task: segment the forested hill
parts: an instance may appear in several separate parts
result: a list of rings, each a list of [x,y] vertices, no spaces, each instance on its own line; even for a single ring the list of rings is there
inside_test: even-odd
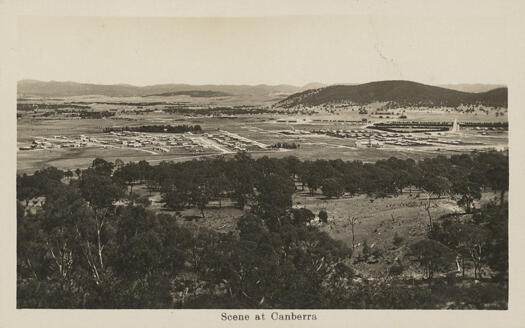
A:
[[[477,104],[495,107],[507,107],[507,88],[505,87],[492,90],[480,93],[470,93],[408,81],[395,80],[397,81],[381,81],[355,85],[336,85],[312,90],[308,90],[294,94],[276,103],[274,107],[282,107],[286,108],[300,106],[314,106],[337,103],[348,103],[364,105],[376,102],[391,102],[397,105],[406,106],[439,106],[456,107],[460,105],[472,105]]]

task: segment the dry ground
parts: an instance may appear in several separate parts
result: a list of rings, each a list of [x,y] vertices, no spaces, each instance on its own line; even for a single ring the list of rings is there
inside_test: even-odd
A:
[[[393,263],[399,258],[405,265],[409,264],[404,257],[409,244],[425,237],[428,230],[429,218],[424,206],[427,201],[426,194],[418,191],[406,192],[399,196],[374,199],[365,195],[351,197],[346,195],[338,199],[328,199],[320,194],[310,195],[307,191],[303,192],[299,190],[293,197],[294,207],[299,208],[305,207],[317,215],[322,209],[328,213],[328,224],[318,224],[321,231],[325,231],[334,239],[343,241],[348,247],[352,249],[352,228],[349,220],[353,217],[357,219],[354,229],[354,254],[351,261],[353,269],[370,277],[378,277],[384,274]],[[222,201],[222,208],[218,202],[211,202],[205,211],[205,217],[202,219],[199,209],[187,209],[178,213],[164,209],[158,193],[153,193],[150,197],[152,204],[150,208],[156,211],[165,213],[176,214],[180,223],[193,229],[204,227],[220,232],[226,232],[235,231],[238,218],[248,211],[244,210],[237,209],[228,199]],[[438,221],[442,215],[453,213],[463,213],[462,209],[457,206],[456,201],[448,197],[431,200],[431,215],[434,222]],[[378,249],[382,256],[376,263],[356,262],[357,257],[362,253],[364,240],[373,249]],[[475,203],[477,207],[492,200],[497,196],[493,193],[484,193],[482,199]],[[143,195],[149,195],[143,186],[134,187],[134,192]],[[403,239],[396,247],[393,241],[396,234]],[[413,270],[404,272],[409,277],[413,275]]]

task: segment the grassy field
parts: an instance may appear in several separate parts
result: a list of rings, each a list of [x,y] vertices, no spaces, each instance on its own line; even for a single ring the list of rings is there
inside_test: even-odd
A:
[[[305,123],[291,124],[276,121],[281,118],[291,119],[287,116],[264,114],[239,116],[234,118],[206,117],[190,117],[160,112],[137,114],[125,112],[114,117],[105,119],[46,119],[22,118],[18,120],[17,129],[18,134],[17,139],[18,147],[28,146],[35,137],[52,137],[56,135],[71,137],[77,137],[82,134],[94,137],[104,136],[103,128],[153,124],[190,125],[200,124],[204,131],[212,133],[222,129],[268,145],[283,142],[301,144],[299,149],[256,151],[251,154],[255,157],[265,156],[280,157],[292,155],[304,160],[311,159],[330,159],[359,160],[367,162],[391,157],[421,159],[439,154],[450,155],[470,149],[440,147],[439,151],[435,148],[400,148],[384,147],[379,149],[356,147],[356,140],[352,138],[339,138],[316,134],[304,135],[286,135],[279,132],[285,130],[305,130],[310,131],[324,129],[361,129],[363,125],[332,121],[341,120],[360,120],[371,115],[361,115],[356,112],[346,112],[338,114],[295,117],[311,120]],[[95,157],[102,157],[110,161],[120,159],[126,162],[131,161],[148,160],[154,164],[164,160],[182,161],[211,156],[215,156],[214,152],[203,154],[181,151],[153,154],[138,149],[93,147],[78,149],[59,149],[18,151],[18,172],[30,173],[34,171],[51,165],[64,169],[74,169],[78,167],[87,167]],[[455,118],[461,121],[505,121],[507,116],[482,115],[417,111],[407,113],[409,120],[450,121]],[[480,142],[490,145],[508,145],[508,136],[507,132],[482,136],[479,132],[465,131],[460,137],[466,142]],[[155,101],[148,98],[121,99],[129,102],[142,100],[147,101]],[[333,122],[314,122],[313,119],[329,119]],[[91,101],[102,101],[97,98]]]

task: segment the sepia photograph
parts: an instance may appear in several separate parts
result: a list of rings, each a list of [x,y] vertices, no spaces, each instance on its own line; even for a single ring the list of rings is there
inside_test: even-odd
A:
[[[498,21],[460,23],[466,27],[450,40],[450,56],[467,57],[482,50],[484,57],[471,60],[447,79],[429,83],[434,66],[413,80],[386,79],[415,64],[396,63],[387,57],[400,46],[376,41],[373,34],[393,35],[392,24],[408,33],[412,24],[382,19],[351,19],[347,17],[193,18],[21,17],[18,22],[21,75],[17,85],[17,308],[89,308],[118,309],[154,308],[427,309],[507,309],[508,290],[508,109],[506,80],[490,71],[477,71],[484,60],[503,60],[504,44],[496,48]],[[411,55],[434,61],[434,38],[419,39],[421,31],[412,31],[405,40],[419,40]],[[415,20],[428,33],[446,33],[434,22]],[[462,45],[458,40],[470,35],[470,29],[485,30]],[[390,74],[374,71],[376,65],[385,66]]]
[[[317,321],[320,315],[316,310],[486,310],[509,311],[509,117],[515,109],[508,98],[520,90],[509,88],[509,71],[500,67],[510,60],[505,16],[423,16],[343,15],[208,15],[204,16],[22,15],[16,16],[16,260],[16,309],[182,310],[187,309],[221,310],[215,323],[253,321],[254,314],[240,310],[266,310],[267,321]]]

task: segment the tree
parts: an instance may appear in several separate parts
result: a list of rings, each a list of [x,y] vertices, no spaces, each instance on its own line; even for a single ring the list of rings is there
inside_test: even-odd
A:
[[[440,198],[444,194],[450,192],[452,184],[450,182],[446,177],[440,176],[433,176],[429,175],[424,177],[422,182],[423,188],[427,193],[427,202],[425,208],[427,212],[429,219],[429,226],[431,230],[433,226],[432,217],[430,212],[432,196],[435,195]]]
[[[327,223],[328,215],[326,211],[324,210],[320,210],[319,214],[318,215],[321,222],[326,223]]]
[[[322,191],[324,195],[330,198],[337,198],[341,197],[344,193],[344,189],[343,182],[338,179],[334,178],[331,178],[323,180],[321,187]]]
[[[200,211],[203,218],[205,217],[204,214],[204,210],[209,202],[211,194],[210,195],[210,190],[205,186],[207,185],[195,185],[191,190],[190,192],[189,199],[191,203],[192,204],[196,206]]]
[[[457,202],[459,206],[464,207],[467,214],[471,213],[473,201],[481,199],[481,186],[467,179],[460,179],[454,183],[453,188],[453,192],[460,195],[461,197]]]
[[[351,217],[349,220],[350,226],[351,224],[352,240],[352,249],[354,252],[355,248],[355,225],[359,222],[357,217]]]
[[[43,233],[43,237],[48,254],[52,261],[60,279],[65,286],[70,286],[71,277],[74,266],[79,266],[78,262],[80,255],[77,250],[83,247],[82,242],[85,241],[89,242],[87,237],[84,233],[88,228],[92,215],[87,205],[77,190],[66,185],[63,185],[47,197],[42,209],[41,226]]]
[[[280,216],[285,216],[287,212],[292,206],[292,196],[295,190],[294,182],[289,177],[283,176],[285,177],[272,173],[265,177],[258,180],[256,184],[257,193],[254,198],[255,202],[253,209],[256,214],[265,220],[272,221],[278,221]]]
[[[36,197],[45,196],[51,193],[62,184],[61,180],[64,176],[65,172],[53,167],[49,167],[44,169],[37,171],[32,175],[17,175],[17,199],[20,201],[25,201],[27,207],[30,200]]]
[[[95,171],[97,174],[109,176],[113,173],[114,164],[105,160],[100,158],[97,158],[93,160],[91,167],[91,169]]]
[[[114,165],[115,169],[117,169],[117,170],[123,167],[126,164],[120,159],[116,159]]]
[[[114,182],[112,178],[108,175],[106,170],[110,166],[101,166],[106,169],[88,169],[81,176],[79,186],[82,196],[88,201],[94,212],[94,227],[96,235],[96,251],[98,255],[99,269],[96,273],[99,275],[105,271],[103,256],[103,251],[107,242],[103,237],[108,221],[113,214],[114,208],[113,203],[123,196],[124,191],[120,185]]]
[[[474,278],[481,278],[481,272],[482,266],[486,261],[489,250],[490,231],[485,227],[470,223],[453,222],[446,219],[440,226],[436,226],[436,229],[432,233],[432,238],[441,242],[455,251],[457,255],[456,259],[458,267],[458,272],[460,269],[464,277],[466,264],[468,262],[473,263],[474,273]]]
[[[226,167],[226,163],[223,158],[218,158],[213,161],[210,166],[209,175],[206,179],[206,183],[210,191],[210,196],[211,198],[219,201],[219,207],[222,208],[222,199],[227,196],[227,194],[231,189],[230,182],[226,175],[227,168]]]
[[[322,182],[321,178],[318,174],[314,172],[310,172],[306,180],[306,183],[309,189],[311,195],[313,195],[317,189],[321,186],[321,182]]]
[[[505,168],[505,164],[501,164],[500,166],[490,169],[487,173],[487,177],[489,181],[491,188],[496,191],[500,192],[500,206],[503,206],[505,193],[509,187],[509,179],[508,162]]]
[[[345,191],[349,193],[352,196],[358,193],[359,191],[359,185],[360,183],[359,178],[353,171],[351,172],[345,172],[343,178],[344,187]]]
[[[494,278],[500,281],[504,281],[508,279],[509,258],[508,237],[508,203],[504,202],[503,206],[499,204],[490,203],[480,209],[480,211],[474,214],[473,220],[476,225],[484,227],[490,231],[486,251],[486,262],[494,274]]]
[[[19,305],[26,307],[40,307],[44,304],[51,308],[57,307],[62,308],[82,307],[83,294],[89,284],[98,279],[90,264],[92,259],[86,251],[86,244],[91,241],[87,233],[91,225],[92,213],[76,188],[63,184],[56,186],[47,196],[42,208],[34,215],[18,211],[18,243],[17,252],[19,277],[23,282],[18,287],[19,296],[31,291],[28,297],[19,297]]]
[[[445,194],[450,192],[452,185],[449,179],[443,176],[426,175],[423,181],[423,188],[429,195],[429,199],[433,195],[440,197]]]
[[[459,233],[459,248],[464,249],[469,256],[474,266],[474,277],[478,279],[482,278],[482,273],[481,271],[483,263],[485,262],[488,251],[489,237],[490,232],[485,228],[470,224],[459,224],[456,228]]]
[[[441,272],[449,268],[454,261],[455,257],[452,251],[444,245],[434,240],[428,239],[424,239],[414,243],[410,247],[410,254],[423,270],[424,276],[428,280],[430,287],[431,285],[433,276],[437,272]]]
[[[296,175],[298,175],[301,169],[300,167],[302,163],[301,162],[297,157],[293,156],[288,156],[283,159],[285,161],[284,165],[285,165],[287,171],[290,172],[291,177],[295,182]]]
[[[254,185],[256,177],[254,160],[245,152],[241,152],[236,154],[231,164],[227,166],[226,176],[231,183],[232,190],[230,196],[232,200],[236,201],[239,208],[243,209],[250,199],[254,194]],[[242,172],[242,174],[238,173]]]
[[[115,171],[114,176],[117,180],[121,181],[125,185],[129,186],[130,190],[129,195],[131,196],[133,193],[133,186],[139,183],[139,181],[145,176],[141,171],[141,169],[137,163],[131,162],[123,166],[122,166]]]
[[[292,209],[291,213],[292,219],[292,223],[296,225],[305,225],[309,222],[315,218],[315,214],[310,210],[305,208],[301,208],[297,209]]]
[[[17,175],[17,187],[16,191],[17,195],[16,196],[18,201],[25,201],[25,207],[27,208],[30,200],[40,195],[40,191],[34,177],[25,174],[21,175]]]
[[[162,193],[161,197],[162,201],[165,205],[168,208],[176,211],[180,211],[184,209],[189,201],[189,197],[184,193],[180,192],[176,190],[173,190],[168,192]]]
[[[68,170],[64,172],[64,176],[68,178],[69,179],[71,179],[72,178],[74,174],[73,173],[69,168]]]

